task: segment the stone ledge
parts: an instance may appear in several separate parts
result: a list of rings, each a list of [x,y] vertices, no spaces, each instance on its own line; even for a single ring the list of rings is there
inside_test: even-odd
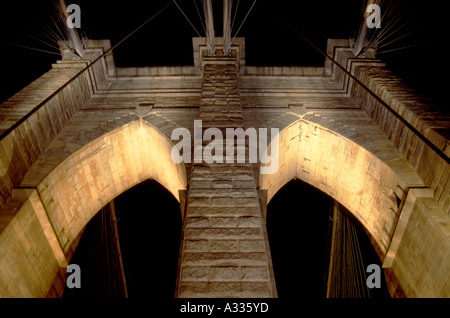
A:
[[[265,282],[269,281],[268,267],[264,266],[185,266],[182,268],[181,279],[182,282],[201,282],[199,281],[208,282],[220,281],[227,282]]]
[[[273,297],[271,290],[271,286],[269,282],[192,282],[190,283],[181,283],[178,294],[178,298],[269,298]]]

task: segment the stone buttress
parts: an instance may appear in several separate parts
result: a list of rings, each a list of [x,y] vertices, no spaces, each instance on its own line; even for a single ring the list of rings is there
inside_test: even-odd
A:
[[[253,164],[248,161],[248,147],[239,145],[246,148],[246,163],[236,163],[236,155],[233,163],[206,163],[204,157],[202,163],[193,162],[184,221],[178,280],[176,296],[182,298],[194,297],[225,298],[277,297],[273,274],[272,265],[265,224],[255,180]],[[243,120],[239,92],[239,77],[235,64],[226,64],[217,56],[217,63],[206,64],[203,69],[202,93],[199,116],[203,131],[209,128],[218,128],[226,137],[226,128],[242,128]],[[234,139],[235,153],[239,146]],[[203,142],[203,147],[211,141],[207,140]]]

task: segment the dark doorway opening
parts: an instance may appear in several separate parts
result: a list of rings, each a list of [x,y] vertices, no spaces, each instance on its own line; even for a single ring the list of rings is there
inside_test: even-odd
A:
[[[101,211],[88,223],[72,258],[70,263],[79,265],[81,269],[81,289],[70,289],[66,286],[63,297],[125,297],[123,290],[123,278],[119,260],[121,256],[126,284],[126,290],[129,298],[149,298],[153,300],[168,300],[174,297],[175,290],[182,225],[179,202],[167,190],[154,180],[147,180],[128,190],[114,200],[115,213],[117,221],[117,229],[120,245],[120,254],[116,247],[114,229],[107,225],[107,211]]]
[[[276,193],[267,207],[267,229],[278,295],[280,299],[295,299],[299,302],[303,299],[317,300],[326,298],[327,292],[327,285],[331,245],[331,238],[332,220],[334,200],[326,194],[304,182],[296,179],[288,183]],[[370,264],[382,265],[362,225],[348,211],[347,216],[355,225],[360,245],[364,269]],[[384,274],[381,273],[382,289],[370,289],[370,298],[390,298],[386,285]]]
[[[326,281],[324,276],[327,260],[328,231],[329,213],[332,206],[332,200],[320,191],[298,180],[292,180],[276,193],[270,202],[267,209],[267,229],[277,289],[279,298],[294,298],[298,299],[313,298],[324,298],[326,290]]]

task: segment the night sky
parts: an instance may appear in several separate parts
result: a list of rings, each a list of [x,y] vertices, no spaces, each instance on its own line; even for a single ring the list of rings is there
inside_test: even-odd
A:
[[[258,0],[238,35],[246,37],[247,65],[323,65],[323,57],[306,44],[302,39],[287,27],[286,23],[294,27],[324,50],[328,38],[348,38],[358,31],[362,18],[362,0],[330,1],[316,1]],[[424,1],[384,1],[399,4],[397,23],[386,33],[393,35],[385,43],[397,38],[402,38],[382,49],[386,51],[412,45],[422,45],[379,55],[386,61],[391,69],[407,81],[410,86],[446,109],[445,82],[439,78],[449,70],[449,63],[445,63],[446,55],[444,48],[447,26],[447,18],[439,0]],[[49,12],[52,8],[51,0],[3,1],[0,10],[0,83],[0,101],[10,96],[49,69],[58,56],[11,46],[4,43],[29,46],[40,49],[57,51],[39,41],[48,41],[45,25],[55,31]],[[172,65],[189,65],[193,63],[191,37],[198,36],[174,4],[154,19],[115,50],[114,55],[117,66]],[[110,39],[114,45],[171,1],[165,0],[140,1],[136,0],[119,1],[80,0],[67,2],[79,4],[81,8],[81,31],[91,38]],[[193,0],[178,0],[177,2],[203,37],[203,30]],[[254,0],[241,0],[232,35],[234,35]],[[216,35],[220,36],[222,32],[221,1],[212,0],[216,6],[215,15]]]
[[[361,1],[314,1],[258,0],[238,36],[246,36],[246,65],[304,65],[321,66],[325,62],[323,58],[284,24],[292,25],[325,51],[327,38],[348,38],[358,31],[362,18]],[[392,1],[401,3],[400,11],[406,13],[403,19],[407,26],[392,37],[404,36],[400,40],[383,49],[393,49],[423,43],[419,46],[380,55],[394,72],[406,80],[408,84],[426,97],[434,101],[442,110],[446,111],[446,82],[440,78],[448,73],[447,53],[444,46],[447,37],[446,12],[442,7],[442,1],[429,0],[425,2],[407,1]],[[48,33],[42,23],[55,30],[48,11],[52,8],[49,1],[27,0],[2,3],[0,9],[0,101],[4,100],[47,71],[59,56],[25,49],[3,44],[7,42],[47,50],[57,51],[35,39],[48,40],[41,32]],[[117,66],[192,65],[192,37],[198,36],[176,7],[171,6],[113,52]],[[113,46],[170,1],[155,0],[149,1],[128,0],[121,1],[68,1],[81,6],[82,32],[95,39],[110,38]],[[278,209],[295,216],[291,231],[301,228],[305,218],[295,214],[295,203],[276,197],[269,207],[270,236],[276,231],[277,224],[282,224],[283,220],[275,217],[270,212]],[[305,238],[322,237],[327,231],[327,221],[328,215],[327,198],[310,194],[313,204],[322,203],[321,212],[308,217],[316,217],[317,230],[311,230],[315,235],[308,234]],[[312,263],[324,255],[318,253],[313,260],[305,260],[299,271],[312,280],[320,276],[322,263]],[[205,35],[192,0],[179,0],[178,2],[200,33]],[[233,36],[253,2],[252,0],[241,0],[233,32]],[[221,11],[219,5],[215,13],[216,35],[221,36]],[[314,189],[299,190],[300,185],[291,184],[284,192],[314,192]],[[291,232],[285,231],[285,237],[279,237],[278,245],[286,243]],[[171,201],[170,195],[160,194],[162,205]],[[145,198],[141,206],[133,207],[127,203],[135,211],[145,206],[152,198]],[[145,210],[149,214],[165,208],[155,204],[152,210]],[[308,290],[313,294],[320,294],[320,286]],[[289,264],[281,256],[279,263]],[[324,240],[318,240],[317,244],[327,245]],[[305,252],[299,252],[299,257],[303,260]],[[146,184],[145,186],[157,189],[156,185]],[[143,200],[135,197],[128,202]],[[142,262],[142,270],[145,271],[146,262]],[[140,190],[134,192],[128,196],[135,196]],[[136,236],[128,240],[143,239]],[[279,294],[288,293],[286,288]],[[165,295],[172,294],[170,289]],[[407,35],[413,29],[414,33]]]
[[[271,200],[267,209],[267,229],[278,294],[279,298],[291,300],[296,299],[315,301],[325,298],[330,249],[331,225],[333,199],[319,190],[300,180],[295,179],[286,184]],[[351,218],[357,229],[358,237],[364,268],[371,264],[381,265],[377,255],[361,224],[355,218]],[[371,299],[386,299],[390,297],[387,290],[386,283],[383,277],[381,289],[370,289],[370,295]]]
[[[147,180],[127,191],[115,199],[115,206],[119,239],[127,288],[128,297],[136,299],[150,299],[154,301],[162,301],[173,298],[175,291],[182,226],[180,209],[180,205],[170,192],[153,180]],[[82,268],[81,283],[82,289],[65,289],[64,298],[119,298],[124,297],[121,272],[115,242],[115,231],[108,226],[107,215],[100,215],[101,211],[88,223],[78,246],[72,258],[71,263],[77,264]]]

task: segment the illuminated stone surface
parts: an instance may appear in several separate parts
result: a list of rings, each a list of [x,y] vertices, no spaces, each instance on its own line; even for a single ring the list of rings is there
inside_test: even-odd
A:
[[[74,60],[66,55],[48,72],[1,105],[0,114],[0,297],[53,297],[61,295],[65,280],[65,270],[79,239],[80,231],[100,208],[132,186],[149,178],[157,180],[178,199],[186,202],[186,210],[182,212],[184,227],[177,297],[275,297],[276,293],[265,231],[265,205],[282,186],[294,178],[298,178],[325,192],[352,212],[365,227],[384,266],[391,295],[401,297],[450,297],[450,214],[450,198],[448,120],[415,95],[379,61],[374,59],[355,59],[346,40],[330,40],[327,51],[412,126],[407,126],[328,61],[324,67],[245,67],[244,39],[236,39],[231,57],[209,57],[202,54],[206,47],[205,39],[194,39],[194,66],[174,67],[115,68],[111,55],[71,82],[49,99],[48,98],[109,46],[108,41],[91,41],[84,60]],[[272,127],[280,129],[280,162],[278,171],[271,175],[259,175],[258,164],[174,164],[169,155],[174,143],[169,139],[174,128],[184,127],[193,132],[194,119],[202,119],[205,127]],[[411,127],[422,134],[429,142],[424,142]],[[440,156],[431,144],[442,151]]]

